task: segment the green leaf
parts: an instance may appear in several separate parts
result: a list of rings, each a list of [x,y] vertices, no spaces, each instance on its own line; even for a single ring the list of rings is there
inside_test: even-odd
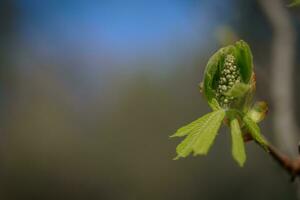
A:
[[[193,147],[194,141],[197,136],[197,134],[193,133],[194,134],[189,134],[176,148],[177,156],[173,159],[175,160],[179,159],[181,157],[186,157],[193,151]]]
[[[233,86],[229,91],[227,91],[225,95],[231,97],[235,97],[233,98],[244,96],[244,94],[245,94],[249,91],[250,87],[248,84],[240,83],[238,83],[234,85]]]
[[[236,43],[235,45],[236,49],[237,63],[239,67],[242,78],[245,83],[249,83],[249,80],[250,82],[253,71],[253,58],[251,50],[249,46],[245,41],[242,40],[237,42]]]
[[[222,109],[219,104],[218,102],[214,97],[210,103],[209,101],[209,104],[213,111],[216,111]]]
[[[169,137],[182,137],[187,135],[194,129],[203,125],[207,120],[210,116],[211,113],[207,114],[188,124],[178,129],[175,134],[174,134]]]
[[[233,157],[241,167],[243,166],[246,160],[246,157],[244,143],[242,136],[242,134],[238,120],[235,118],[230,121],[231,134],[232,138],[232,155]]]
[[[204,125],[201,131],[202,132],[196,139],[195,144],[193,147],[194,155],[206,155],[214,141],[220,127],[225,116],[225,111],[223,110],[220,110],[213,112],[213,115],[211,119],[207,121],[207,123],[205,127]]]
[[[213,55],[210,58],[206,66],[204,74],[203,87],[203,93],[208,101],[209,103],[215,96],[214,85],[217,78],[216,79],[218,72],[219,74],[219,66],[221,65],[220,63],[222,59],[223,55],[222,54],[222,49],[225,49],[223,48],[222,48]]]
[[[175,159],[177,159],[181,157],[187,157],[193,150],[195,155],[198,154],[206,154],[208,151],[214,140],[222,122],[225,116],[225,111],[223,110],[219,110],[207,114],[200,118],[198,122],[199,123],[194,123],[194,122],[190,124],[192,126],[188,127],[189,126],[183,127],[183,132],[179,132],[178,135],[180,135],[184,132],[189,131],[188,136],[177,146],[176,151],[178,155]]]
[[[240,107],[242,107],[242,111],[245,113],[247,113],[251,107],[253,103],[252,104],[256,88],[256,84],[255,73],[253,72],[249,83],[248,84],[250,89],[249,90],[245,95],[243,99],[242,100],[240,105],[244,105],[242,106]]]
[[[245,125],[249,131],[249,132],[254,140],[260,144],[267,150],[269,149],[267,147],[268,143],[261,134],[260,128],[259,127],[251,118],[246,115],[243,118],[243,123],[244,121]]]

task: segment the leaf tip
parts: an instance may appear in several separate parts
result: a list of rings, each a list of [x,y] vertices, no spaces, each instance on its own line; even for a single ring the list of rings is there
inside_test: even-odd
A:
[[[181,159],[179,158],[182,156],[178,155],[171,160],[175,160],[174,161]]]
[[[206,156],[208,153],[208,149],[207,151],[199,150],[194,150],[193,156]]]
[[[246,160],[236,160],[237,164],[238,162],[239,167],[244,167],[245,163]]]

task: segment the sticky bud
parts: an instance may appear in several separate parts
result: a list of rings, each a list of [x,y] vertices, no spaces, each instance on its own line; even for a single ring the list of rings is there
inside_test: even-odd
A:
[[[237,41],[234,45],[230,45],[222,48],[213,55],[209,60],[205,70],[203,83],[204,83],[203,91],[205,96],[209,104],[212,108],[216,105],[211,106],[214,98],[214,105],[215,101],[218,102],[219,106],[226,109],[233,108],[240,108],[244,106],[249,106],[242,102],[247,102],[246,98],[250,98],[249,92],[255,92],[251,90],[248,92],[242,93],[244,95],[234,97],[228,96],[227,92],[237,84],[245,84],[254,87],[252,76],[254,74],[253,70],[252,57],[251,51],[249,47],[246,42],[242,41]]]

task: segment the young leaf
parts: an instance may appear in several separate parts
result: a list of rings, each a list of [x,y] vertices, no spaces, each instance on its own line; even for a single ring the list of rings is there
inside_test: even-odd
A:
[[[212,55],[207,64],[204,72],[203,89],[203,93],[209,103],[215,96],[214,85],[218,75],[220,68],[219,70],[223,57],[223,51],[224,51],[228,48],[223,48],[221,49]]]
[[[243,118],[243,122],[244,122],[246,127],[248,128],[249,132],[254,140],[259,143],[263,146],[264,146],[265,149],[268,150],[267,147],[267,142],[261,134],[260,128],[259,127],[251,118],[246,115]]]
[[[202,122],[200,123],[196,123],[193,128],[185,139],[177,146],[176,151],[178,155],[175,159],[177,159],[181,157],[187,157],[193,150],[195,155],[198,154],[207,154],[207,153],[213,142],[216,136],[222,122],[225,116],[225,111],[223,110],[219,110],[207,114],[198,120]]]
[[[236,48],[236,55],[238,59],[238,65],[240,69],[241,75],[243,77],[243,81],[248,84],[251,79],[252,74],[253,70],[253,58],[251,50],[249,46],[246,42],[241,40],[241,41],[236,42],[235,46]]]
[[[213,111],[220,110],[221,108],[218,102],[214,97],[210,103],[209,101],[209,104]]]
[[[205,115],[193,122],[181,128],[173,135],[170,137],[179,137],[183,136],[188,135],[177,147],[176,150],[178,155],[177,158],[181,157],[185,157],[189,155],[192,151],[193,150],[192,147],[194,145],[191,145],[196,136],[201,133],[201,131],[202,127],[206,125],[207,121],[214,117],[214,112],[212,112]]]
[[[226,92],[225,95],[231,97],[240,97],[244,95],[245,93],[249,91],[250,87],[249,85],[242,83],[238,83],[234,85],[233,85],[231,89]]]
[[[194,129],[203,125],[203,123],[205,123],[210,116],[211,113],[210,113],[208,114],[207,114],[190,123],[191,124],[188,124],[178,129],[175,134],[174,134],[169,137],[182,137],[187,135]]]
[[[244,143],[239,123],[237,119],[235,118],[230,121],[231,134],[232,138],[232,154],[234,158],[241,167],[243,166],[246,160],[246,156],[245,152]]]
[[[221,125],[225,116],[225,111],[223,110],[219,110],[214,112],[214,116],[211,120],[207,121],[206,127],[205,125],[203,128],[203,133],[199,135],[196,139],[194,147],[193,146],[194,155],[206,155],[208,152],[215,139],[216,136]]]
[[[197,136],[197,134],[195,133],[191,134],[189,134],[176,148],[177,156],[173,159],[175,160],[179,159],[181,157],[185,158],[186,157],[193,151],[193,147],[194,141]]]

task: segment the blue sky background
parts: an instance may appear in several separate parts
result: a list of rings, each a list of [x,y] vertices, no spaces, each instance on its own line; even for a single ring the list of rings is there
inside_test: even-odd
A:
[[[98,1],[70,0],[15,0],[18,12],[17,24],[18,40],[18,50],[15,55],[20,71],[30,77],[35,69],[44,70],[47,77],[51,74],[75,92],[74,101],[86,101],[96,95],[113,90],[114,84],[123,85],[135,78],[136,74],[148,72],[152,73],[151,78],[164,78],[172,75],[173,70],[190,70],[197,67],[200,73],[201,68],[195,64],[195,60],[207,57],[219,47],[216,32],[220,26],[232,24],[237,15],[232,14],[236,6],[233,0],[220,1],[216,0],[188,0],[184,1],[176,0],[157,0],[147,1],[129,0],[125,1],[117,0]],[[201,66],[205,65],[206,59]]]
[[[234,9],[231,0],[223,1],[214,0],[200,1],[181,1],[177,0],[171,1],[162,0],[142,1],[133,0],[125,1],[113,1],[47,0],[40,1],[36,0],[18,0],[18,7],[21,12],[19,26],[22,39],[26,44],[30,46],[35,55],[44,57],[50,59],[60,59],[65,60],[80,59],[81,62],[86,63],[84,67],[103,68],[112,66],[103,64],[103,60],[108,59],[113,61],[116,66],[135,66],[130,64],[140,58],[149,58],[163,63],[176,61],[176,54],[184,55],[192,50],[201,46],[214,39],[214,32],[218,25],[230,23],[231,19],[231,11]]]

